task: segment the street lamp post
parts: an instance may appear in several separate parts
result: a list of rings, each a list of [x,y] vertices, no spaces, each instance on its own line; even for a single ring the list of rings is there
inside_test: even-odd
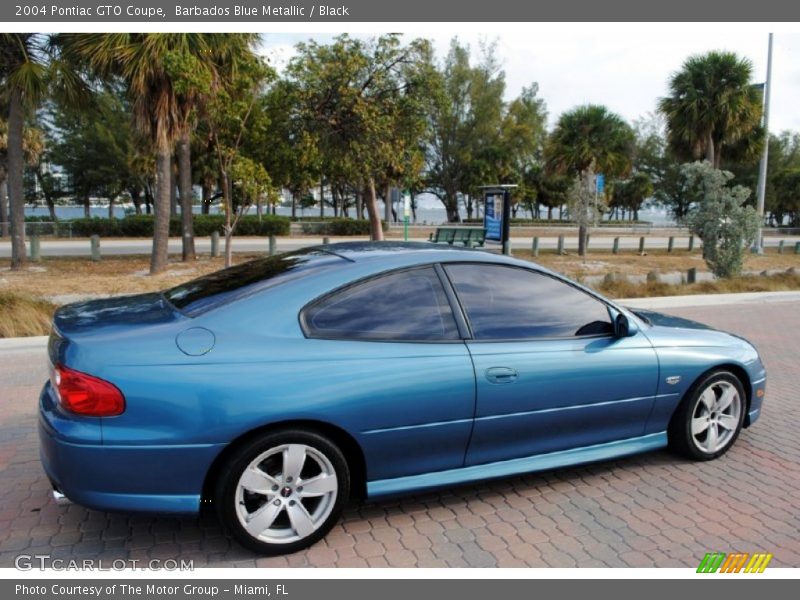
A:
[[[752,251],[758,254],[763,254],[763,226],[765,211],[765,197],[767,170],[769,138],[769,114],[771,83],[772,55],[773,41],[773,34],[769,33],[767,71],[764,95],[763,124],[764,128],[764,147],[759,169],[759,174],[757,190],[757,211],[759,219],[759,227]]]

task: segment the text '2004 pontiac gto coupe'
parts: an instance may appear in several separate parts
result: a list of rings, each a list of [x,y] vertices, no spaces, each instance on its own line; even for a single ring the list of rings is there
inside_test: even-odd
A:
[[[335,523],[348,498],[375,498],[615,457],[668,446],[697,461],[718,457],[729,449],[742,429],[758,419],[765,388],[765,372],[756,350],[745,340],[686,320],[624,308],[535,264],[481,251],[461,250],[430,244],[354,243],[328,245],[251,261],[158,293],[79,303],[58,310],[49,346],[52,376],[40,396],[41,458],[57,495],[94,509],[185,514],[212,505],[233,535],[248,548],[267,554],[292,552],[318,541]]]

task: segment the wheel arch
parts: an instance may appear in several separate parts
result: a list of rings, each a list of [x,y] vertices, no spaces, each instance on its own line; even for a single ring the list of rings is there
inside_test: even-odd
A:
[[[256,438],[266,434],[287,429],[300,429],[319,434],[328,438],[340,448],[346,459],[351,472],[351,497],[362,500],[366,497],[366,460],[362,449],[353,436],[343,429],[335,425],[322,421],[298,419],[271,423],[252,429],[242,434],[227,444],[214,460],[206,473],[201,494],[201,508],[207,507],[213,502],[215,486],[219,478],[221,469],[230,456],[242,445]]]
[[[707,369],[698,375],[684,393],[680,401],[676,405],[670,418],[670,423],[674,419],[684,399],[693,393],[698,383],[712,372],[719,371],[728,371],[736,377],[740,382],[745,392],[745,417],[743,425],[745,428],[749,426],[749,412],[751,403],[752,387],[750,378],[746,370],[740,365],[736,363],[721,363]]]

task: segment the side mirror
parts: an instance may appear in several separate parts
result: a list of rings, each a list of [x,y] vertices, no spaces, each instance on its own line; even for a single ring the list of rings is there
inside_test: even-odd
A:
[[[638,330],[638,327],[628,319],[626,315],[620,312],[616,316],[614,319],[614,337],[619,338],[629,337],[636,334]]]

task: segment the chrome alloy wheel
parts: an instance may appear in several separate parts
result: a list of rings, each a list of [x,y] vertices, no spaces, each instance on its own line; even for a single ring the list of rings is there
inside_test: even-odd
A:
[[[724,380],[717,380],[710,384],[699,396],[692,413],[691,424],[691,435],[693,443],[700,451],[710,454],[716,453],[726,447],[734,438],[739,426],[742,408],[742,398],[734,385]]]
[[[292,443],[274,447],[256,457],[244,470],[237,483],[235,498],[237,516],[242,527],[254,538],[260,541],[273,544],[287,544],[305,539],[319,529],[327,520],[335,506],[338,492],[337,476],[332,463],[324,454],[315,448],[304,444]]]

